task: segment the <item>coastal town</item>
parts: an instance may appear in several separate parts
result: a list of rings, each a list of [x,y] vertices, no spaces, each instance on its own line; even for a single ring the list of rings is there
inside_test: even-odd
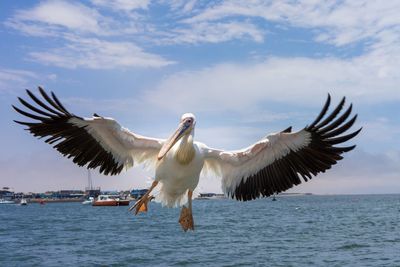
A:
[[[0,190],[0,204],[19,204],[25,201],[28,203],[38,203],[43,204],[47,203],[68,202],[84,202],[90,200],[95,200],[99,198],[99,195],[102,198],[109,198],[129,201],[138,199],[146,193],[148,189],[139,189],[116,191],[112,191],[106,190],[102,191],[100,187],[94,188],[87,188],[84,190],[68,190],[48,191],[40,193],[34,192],[15,192],[11,187],[2,187]],[[197,198],[202,199],[224,198],[224,194],[210,193],[200,193]]]
[[[14,192],[13,188],[7,187],[3,187],[0,191],[0,200],[7,201],[12,201],[16,203],[19,203],[21,199],[25,199],[29,202],[79,202],[91,197],[95,198],[102,194],[107,194],[118,195],[125,198],[131,196],[131,192],[133,197],[137,197],[144,190],[120,191],[103,191],[99,188],[92,189],[78,190],[60,190],[56,191],[36,192]]]

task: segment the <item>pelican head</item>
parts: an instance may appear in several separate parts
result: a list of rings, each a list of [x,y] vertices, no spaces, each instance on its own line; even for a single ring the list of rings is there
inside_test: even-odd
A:
[[[196,122],[196,120],[194,114],[190,113],[186,113],[181,116],[180,124],[174,133],[174,134],[169,137],[166,141],[158,154],[158,160],[161,160],[175,144],[177,141],[186,135],[189,135],[194,129]]]

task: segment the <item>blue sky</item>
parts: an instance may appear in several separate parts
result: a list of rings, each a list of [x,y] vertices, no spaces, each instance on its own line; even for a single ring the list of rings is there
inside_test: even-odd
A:
[[[78,115],[89,116],[94,112],[117,119],[122,125],[139,134],[165,138],[173,131],[182,113],[191,112],[197,115],[196,139],[214,147],[230,150],[248,146],[269,133],[279,131],[291,125],[296,129],[302,128],[317,115],[329,91],[336,102],[345,95],[359,115],[357,126],[363,126],[365,130],[353,141],[359,146],[329,172],[295,188],[290,192],[309,192],[325,194],[346,193],[400,193],[400,121],[399,117],[400,91],[400,3],[396,1],[274,1],[157,1],[147,0],[127,1],[123,0],[59,1],[6,1],[0,1],[0,99],[1,123],[0,186],[9,186],[18,191],[39,191],[65,189],[82,189],[86,184],[86,170],[76,166],[42,141],[33,138],[11,120],[21,118],[11,108],[26,88],[33,89],[38,85],[55,92],[68,108]],[[125,189],[147,186],[151,172],[135,168],[117,177],[107,177],[93,172],[95,183],[105,189]],[[199,191],[220,191],[219,179],[205,176],[200,182]]]

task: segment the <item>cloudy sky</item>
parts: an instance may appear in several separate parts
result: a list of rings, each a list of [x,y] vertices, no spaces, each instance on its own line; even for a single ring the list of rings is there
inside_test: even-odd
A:
[[[65,189],[83,189],[86,185],[87,170],[76,166],[42,141],[34,138],[11,120],[22,118],[11,109],[26,88],[35,90],[38,85],[55,92],[68,108],[78,115],[89,116],[94,112],[116,118],[122,125],[139,134],[165,138],[174,130],[182,113],[191,112],[197,115],[196,138],[210,146],[230,150],[247,146],[269,133],[279,131],[291,125],[296,129],[301,129],[317,115],[329,91],[335,103],[344,95],[359,115],[357,126],[363,126],[364,130],[354,141],[358,146],[333,170],[295,188],[290,192],[309,192],[325,194],[350,193],[400,193],[400,1],[252,1],[111,0],[71,1],[19,1],[5,0],[0,2],[0,102],[1,121],[0,187],[8,186],[17,191],[39,191]],[[92,172],[96,184],[104,189],[128,189],[147,186],[151,173],[137,167],[117,177],[108,177]],[[200,183],[200,191],[220,191],[219,179],[205,176]]]

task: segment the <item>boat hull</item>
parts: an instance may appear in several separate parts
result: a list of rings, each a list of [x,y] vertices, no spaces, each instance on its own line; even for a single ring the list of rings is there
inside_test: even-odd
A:
[[[109,200],[107,201],[94,201],[92,204],[92,206],[128,206],[129,204],[129,200]]]
[[[4,200],[0,200],[0,204],[15,204],[15,202],[14,201]]]

